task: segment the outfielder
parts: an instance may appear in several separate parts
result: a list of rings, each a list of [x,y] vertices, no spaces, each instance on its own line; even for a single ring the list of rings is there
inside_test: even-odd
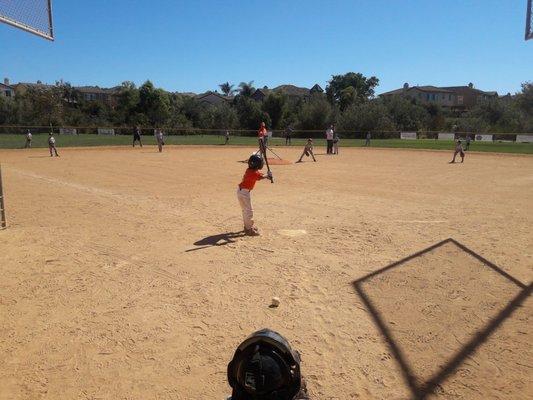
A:
[[[58,157],[59,157],[55,144],[56,142],[52,132],[50,132],[49,135],[48,142],[50,154],[51,157],[53,157],[53,152],[55,152],[55,156]]]
[[[155,129],[154,135],[156,139],[158,146],[159,152],[162,152],[163,146],[164,145],[163,134],[162,130],[158,128],[159,129]]]
[[[32,134],[28,128],[26,135],[25,149],[26,148],[31,148],[32,146]]]

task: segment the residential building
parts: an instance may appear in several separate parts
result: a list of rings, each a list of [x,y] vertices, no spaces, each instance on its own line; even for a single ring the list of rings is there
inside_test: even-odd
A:
[[[408,83],[405,83],[403,88],[383,93],[378,96],[385,98],[399,95],[414,99],[423,104],[437,104],[446,109],[462,111],[472,108],[481,101],[495,98],[499,98],[497,92],[489,91],[482,91],[474,88],[471,83],[467,86],[438,87],[434,86],[416,86],[410,87]]]
[[[0,96],[10,98],[14,97],[15,93],[15,89],[11,86],[8,78],[4,78],[4,82],[0,84]]]
[[[79,87],[74,87],[80,94],[83,100],[88,101],[98,101],[112,105],[116,104],[116,96],[119,92],[120,87],[108,88],[101,88],[97,86],[83,86]]]
[[[498,99],[498,93],[495,91],[484,91],[474,88],[473,84],[469,82],[469,85],[465,86],[458,86],[446,87],[442,88],[444,89],[450,90],[457,94],[457,102],[454,108],[458,110],[465,110],[473,108],[474,106],[482,101],[493,99]]]
[[[278,93],[282,93],[286,95],[290,98],[299,99],[307,99],[312,96],[310,95],[323,93],[325,91],[319,86],[321,85],[316,84],[310,89],[293,85],[288,84],[284,85],[280,85],[273,89],[268,89],[266,86],[261,89],[257,89],[251,96],[254,100],[259,101],[263,101],[266,96],[271,92]]]
[[[209,91],[202,94],[200,94],[196,96],[196,100],[200,102],[201,103],[212,105],[217,105],[223,103],[232,101],[232,97],[225,96],[220,94],[216,92]]]

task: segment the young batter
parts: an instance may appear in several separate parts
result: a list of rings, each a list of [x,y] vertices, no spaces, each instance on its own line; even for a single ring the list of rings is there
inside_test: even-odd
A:
[[[265,178],[272,179],[272,174],[269,172],[266,176],[258,171],[263,168],[264,163],[262,157],[254,153],[248,160],[248,168],[245,173],[241,182],[238,186],[237,194],[238,200],[242,210],[245,234],[251,236],[258,236],[260,231],[254,226],[253,213],[251,202],[251,191],[254,187],[256,182]]]

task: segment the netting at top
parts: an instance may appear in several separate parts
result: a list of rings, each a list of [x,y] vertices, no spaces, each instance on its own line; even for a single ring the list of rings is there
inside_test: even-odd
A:
[[[525,39],[528,40],[533,39],[533,2],[532,0],[528,0],[527,5],[526,24],[526,28]]]
[[[11,25],[48,39],[53,40],[52,14],[51,9],[51,0],[0,0],[0,21]]]

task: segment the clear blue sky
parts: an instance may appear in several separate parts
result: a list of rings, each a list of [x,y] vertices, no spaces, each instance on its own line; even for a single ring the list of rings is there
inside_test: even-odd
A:
[[[309,87],[315,83],[325,86],[331,75],[354,71],[380,78],[378,93],[399,87],[403,84],[463,85],[472,82],[480,89],[497,91],[501,94],[519,91],[521,82],[533,79],[533,41],[524,42],[526,0],[353,0],[339,1],[317,0],[247,0],[235,1],[195,0],[93,0],[54,0],[55,42],[50,42],[0,23],[0,77],[9,77],[11,82],[40,80],[51,83],[61,78],[75,85],[113,86],[127,79],[139,84],[148,79],[167,90],[200,92],[219,88],[218,84],[227,81],[231,83],[254,80],[257,87],[289,83]]]

